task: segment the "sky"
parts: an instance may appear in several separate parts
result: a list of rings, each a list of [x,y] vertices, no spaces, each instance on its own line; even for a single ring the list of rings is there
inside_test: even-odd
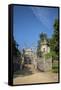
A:
[[[13,13],[13,32],[14,38],[19,45],[19,49],[28,48],[36,48],[38,43],[40,33],[42,32],[46,33],[48,38],[51,38],[52,35],[54,30],[53,26],[55,18],[56,19],[58,19],[58,8],[53,8],[49,7],[51,8],[47,7],[38,7],[24,6],[14,6]]]

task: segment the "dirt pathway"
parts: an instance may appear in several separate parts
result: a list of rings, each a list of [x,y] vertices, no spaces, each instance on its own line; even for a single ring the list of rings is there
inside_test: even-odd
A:
[[[24,84],[37,83],[43,83],[54,82],[58,82],[58,74],[49,72],[38,72],[31,75],[25,76],[21,76],[21,75],[13,79],[13,84]]]

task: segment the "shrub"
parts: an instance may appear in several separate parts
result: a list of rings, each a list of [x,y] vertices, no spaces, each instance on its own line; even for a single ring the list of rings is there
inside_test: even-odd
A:
[[[52,66],[52,70],[54,73],[58,73],[58,62],[53,62]]]
[[[45,58],[47,59],[52,57],[52,54],[51,53],[47,53],[46,55],[45,53]]]
[[[52,58],[53,60],[57,60],[58,58],[57,54],[53,51],[51,52]]]

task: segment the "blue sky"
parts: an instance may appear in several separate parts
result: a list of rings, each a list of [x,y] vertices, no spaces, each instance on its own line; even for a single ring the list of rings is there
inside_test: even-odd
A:
[[[38,46],[37,45],[37,43],[39,39],[39,35],[41,32],[45,32],[49,38],[52,36],[54,28],[53,30],[53,27],[54,21],[57,17],[58,19],[58,8],[54,8],[42,7],[33,7],[29,6],[31,7],[25,6],[27,7],[23,6],[14,6],[14,10],[13,15],[14,15],[13,18],[13,30],[14,38],[19,45],[19,49],[26,48],[30,48]]]

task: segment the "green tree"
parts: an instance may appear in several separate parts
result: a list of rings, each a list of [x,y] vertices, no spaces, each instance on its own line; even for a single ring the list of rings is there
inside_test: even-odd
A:
[[[52,37],[50,40],[50,44],[51,52],[53,53],[52,56],[53,54],[53,59],[57,59],[59,51],[59,39],[58,41],[59,37],[59,21],[56,19],[54,22],[54,26],[53,24],[54,29]]]
[[[43,41],[44,41],[45,38],[47,41],[47,37],[46,33],[42,33],[44,32],[40,33],[40,40]]]
[[[13,36],[12,43],[12,51],[14,56],[18,56],[22,54],[21,53],[18,49],[18,45],[14,39],[14,38]]]

